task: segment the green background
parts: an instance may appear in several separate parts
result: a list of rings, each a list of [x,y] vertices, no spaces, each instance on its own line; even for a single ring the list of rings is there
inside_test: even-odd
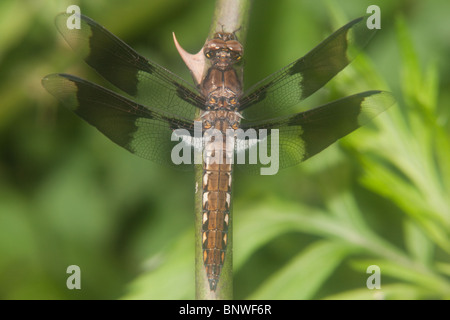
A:
[[[375,3],[381,7],[382,26],[365,53],[292,113],[361,91],[381,89],[392,91],[398,102],[369,126],[362,128],[301,165],[281,171],[276,176],[249,176],[238,173],[234,179],[234,297],[243,299],[450,299],[450,173],[449,110],[450,2],[446,0],[334,1],[256,0],[252,8],[245,51],[245,82],[247,87],[303,55],[340,26],[364,14],[368,6]],[[204,0],[90,1],[2,0],[0,9],[0,299],[194,299],[194,174],[173,171],[129,154],[61,106],[41,86],[40,79],[48,73],[67,72],[101,83],[105,82],[70,50],[54,26],[54,17],[71,4],[79,4],[83,13],[91,17],[151,60],[190,80],[189,73],[174,48],[171,32],[175,32],[186,51],[197,52],[206,40],[215,2]],[[81,290],[68,290],[66,268],[77,264],[81,269]],[[366,268],[375,264],[381,269],[381,289],[368,290]]]

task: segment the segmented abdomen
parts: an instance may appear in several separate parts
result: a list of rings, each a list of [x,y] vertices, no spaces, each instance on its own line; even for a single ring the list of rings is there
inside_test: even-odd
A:
[[[224,262],[228,240],[228,228],[230,221],[231,188],[232,174],[232,165],[227,163],[225,150],[223,150],[222,164],[215,163],[211,161],[212,158],[208,156],[204,159],[203,168],[203,182],[202,207],[203,211],[202,215],[202,240],[203,260],[211,290],[215,291]],[[213,147],[214,142],[208,142],[205,147],[208,151],[209,147]],[[209,154],[211,157],[215,154]]]

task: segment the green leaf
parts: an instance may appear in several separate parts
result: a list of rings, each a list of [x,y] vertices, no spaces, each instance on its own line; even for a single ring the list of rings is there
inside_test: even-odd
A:
[[[343,239],[352,244],[357,244],[365,241],[361,236],[361,234],[350,228],[335,218],[317,209],[297,204],[278,203],[272,205],[254,206],[245,210],[245,215],[240,216],[236,215],[234,225],[234,241],[235,245],[233,262],[236,269],[239,269],[242,265],[256,250],[275,238],[283,234],[290,232],[303,232],[316,235]]]
[[[405,236],[405,244],[411,256],[416,260],[426,265],[430,264],[432,260],[433,256],[434,250],[432,243],[420,227],[415,223],[410,220],[404,222],[405,230],[404,234]]]
[[[172,299],[194,299],[194,242],[193,237],[194,233],[193,229],[183,234],[163,253],[154,256],[148,259],[144,266],[147,270],[133,281],[129,286],[129,292],[121,299],[142,299],[149,300]]]
[[[312,299],[314,295],[345,257],[348,254],[352,251],[348,245],[337,242],[322,241],[313,244],[295,257],[283,268],[276,273],[261,285],[249,298],[252,299]]]

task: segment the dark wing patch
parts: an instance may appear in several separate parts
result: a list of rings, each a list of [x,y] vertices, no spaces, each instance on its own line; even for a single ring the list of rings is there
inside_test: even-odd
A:
[[[395,100],[390,92],[380,91],[368,91],[340,99],[308,111],[289,116],[281,117],[267,121],[251,122],[243,122],[241,128],[245,130],[252,128],[256,130],[266,129],[269,136],[271,136],[271,130],[278,129],[279,141],[277,147],[279,151],[279,169],[299,164],[323,150],[333,143],[365,124],[395,103]],[[265,165],[258,164],[256,165],[245,165],[245,170],[252,171],[258,174],[257,170]],[[268,142],[268,155],[273,151]],[[252,148],[260,148],[261,141]]]
[[[115,143],[135,154],[158,163],[184,169],[192,166],[176,165],[171,161],[171,152],[173,148],[180,141],[171,141],[172,132],[176,129],[184,129],[192,137],[194,133],[194,123],[188,119],[176,117],[170,114],[165,114],[158,110],[141,105],[111,91],[88,81],[66,74],[51,74],[42,79],[42,83],[45,88],[71,110],[96,128]]]
[[[141,104],[150,106],[153,108],[172,113],[184,118],[194,119],[200,109],[204,109],[204,99],[198,94],[196,89],[175,74],[153,62],[150,62],[117,37],[88,17],[81,15],[81,29],[67,29],[66,22],[71,15],[66,13],[62,13],[56,17],[56,25],[59,31],[74,51],[81,55],[83,59],[105,79],[134,98]]]
[[[255,120],[272,118],[280,114],[283,109],[288,109],[308,97],[322,87],[331,79],[351,62],[354,57],[354,49],[361,49],[368,43],[376,31],[366,28],[366,19],[362,17],[352,21],[335,32],[304,56],[252,86],[244,95],[240,102],[240,110],[244,110],[244,117]]]

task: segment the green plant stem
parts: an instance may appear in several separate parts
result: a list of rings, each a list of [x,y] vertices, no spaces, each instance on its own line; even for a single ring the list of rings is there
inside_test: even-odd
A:
[[[202,203],[202,183],[203,169],[202,165],[195,165],[195,181],[196,185],[195,202],[195,267],[196,299],[204,300],[207,299],[224,299],[229,300],[233,298],[232,263],[232,249],[233,245],[232,228],[233,223],[232,208],[230,208],[228,235],[228,242],[226,252],[226,256],[216,291],[211,291],[209,286],[203,261],[202,242],[202,216],[203,212]],[[236,32],[239,40],[243,44],[247,28],[250,5],[251,0],[217,0],[214,14],[208,38],[212,38],[217,31]],[[243,70],[237,70],[241,75]]]

